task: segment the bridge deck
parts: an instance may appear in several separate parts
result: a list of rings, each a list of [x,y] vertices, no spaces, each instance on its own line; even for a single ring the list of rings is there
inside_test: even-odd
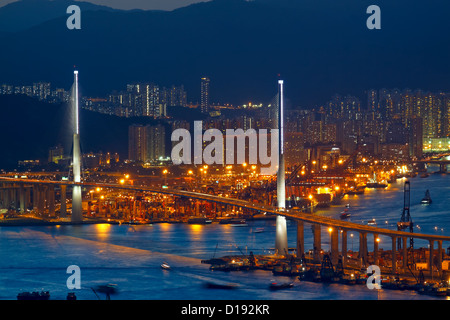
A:
[[[233,198],[228,198],[214,195],[182,190],[172,189],[165,189],[153,187],[116,184],[96,183],[85,182],[79,183],[75,183],[71,181],[55,181],[0,177],[0,182],[27,184],[67,185],[68,186],[79,185],[85,187],[98,187],[116,189],[157,193],[189,198],[230,205],[257,211],[278,215],[312,224],[316,224],[348,230],[353,230],[359,232],[390,236],[391,237],[410,237],[436,241],[450,241],[450,236],[433,235],[392,230],[382,228],[374,226],[364,225],[317,215],[294,211],[280,211],[276,208]]]

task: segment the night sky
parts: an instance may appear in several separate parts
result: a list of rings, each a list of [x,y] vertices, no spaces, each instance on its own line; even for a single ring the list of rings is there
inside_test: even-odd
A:
[[[116,9],[127,10],[135,9],[150,10],[171,10],[198,2],[209,1],[207,0],[146,0],[86,0],[84,1],[99,5],[108,6]],[[18,0],[0,0],[0,7],[9,4]],[[79,1],[81,0],[74,0]]]
[[[448,17],[450,2],[445,0],[432,1],[344,0],[337,2],[333,0],[308,1],[270,0],[241,1],[237,0],[217,0],[195,4],[172,11],[97,11],[79,2],[82,12],[82,30],[67,30],[66,25],[67,15],[64,10],[71,1],[58,0],[59,7],[47,8],[45,0],[29,0],[6,14],[0,7],[0,42],[5,49],[0,52],[0,82],[26,86],[37,81],[49,81],[54,86],[68,89],[71,85],[73,65],[80,69],[80,88],[85,96],[104,96],[115,90],[123,90],[128,82],[153,82],[163,86],[184,85],[188,93],[188,102],[199,102],[200,78],[207,75],[211,80],[211,99],[213,103],[268,103],[276,92],[276,82],[278,73],[285,79],[287,101],[293,106],[307,108],[323,104],[334,94],[355,95],[364,99],[366,90],[383,88],[418,89],[436,91],[449,91],[450,21]],[[366,27],[367,7],[374,3],[381,8],[381,30],[370,30]],[[139,6],[137,1],[120,1],[132,7]],[[174,5],[176,0],[159,2]]]

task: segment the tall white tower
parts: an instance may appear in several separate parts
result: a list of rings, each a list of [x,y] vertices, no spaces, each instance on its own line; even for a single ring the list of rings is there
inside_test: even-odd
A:
[[[76,69],[74,72],[74,86],[72,94],[72,104],[73,112],[75,120],[74,123],[73,146],[73,159],[72,163],[73,173],[73,183],[81,183],[81,154],[80,147],[79,124],[79,108],[78,85],[78,72]],[[71,222],[82,222],[82,195],[81,186],[77,185],[73,185],[72,202],[72,209]]]
[[[277,176],[277,205],[280,210],[284,210],[286,197],[285,194],[285,174],[284,151],[284,113],[283,115],[284,108],[283,85],[283,80],[279,80],[278,83],[278,108],[279,106],[278,115],[279,143],[278,148],[279,156],[279,160]],[[277,216],[276,221],[276,229],[275,250],[277,255],[288,255],[288,250],[287,235],[286,218],[282,216]]]

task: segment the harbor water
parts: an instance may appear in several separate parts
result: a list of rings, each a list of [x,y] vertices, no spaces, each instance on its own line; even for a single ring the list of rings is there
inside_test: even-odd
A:
[[[234,226],[216,223],[205,225],[159,223],[151,225],[119,225],[105,224],[83,225],[0,227],[0,300],[15,300],[18,293],[26,291],[49,291],[53,300],[65,300],[68,292],[75,292],[78,300],[90,300],[105,299],[104,294],[91,290],[101,285],[114,284],[118,290],[110,299],[125,300],[327,300],[334,299],[382,300],[447,299],[422,295],[412,290],[399,291],[369,289],[364,285],[348,286],[344,285],[294,281],[294,287],[284,290],[271,291],[268,286],[273,280],[283,282],[288,278],[273,275],[271,271],[260,270],[223,272],[210,270],[208,264],[202,264],[201,260],[228,255],[272,253],[275,240],[275,220],[248,221],[248,226]],[[450,189],[450,174],[432,174],[426,178],[415,177],[409,179],[411,186],[411,203],[410,212],[414,225],[414,232],[450,235],[450,212],[448,208]],[[348,221],[366,224],[371,219],[375,219],[378,226],[395,230],[402,213],[404,179],[399,179],[386,189],[366,189],[365,195],[346,195],[341,204],[318,210],[315,214],[338,218],[348,203],[351,216]],[[67,279],[72,275],[66,271],[71,264],[80,267],[80,289],[67,289]],[[205,288],[205,282],[235,283],[238,287],[233,290]],[[296,223],[288,220],[288,237],[289,247],[296,248]],[[305,226],[305,250],[312,249],[312,232]],[[348,237],[348,250],[358,250],[358,235],[355,231],[355,237]],[[322,248],[327,251],[330,245],[328,232],[323,229]],[[419,203],[428,189],[433,201],[430,206]],[[378,247],[390,250],[391,240],[382,238]],[[415,248],[428,247],[428,243],[417,240],[414,244]],[[169,271],[160,267],[163,261],[172,267]],[[372,239],[368,239],[369,251],[371,247]],[[450,245],[444,242],[444,250]]]

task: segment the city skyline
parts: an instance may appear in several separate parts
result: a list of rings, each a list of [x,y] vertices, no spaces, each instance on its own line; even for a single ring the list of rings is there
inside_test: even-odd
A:
[[[365,99],[347,95],[335,95],[319,108],[287,110],[286,126],[287,162],[290,166],[307,158],[307,150],[314,146],[321,146],[324,151],[338,146],[343,154],[350,154],[355,151],[358,145],[367,144],[366,152],[388,159],[398,157],[406,159],[413,157],[421,157],[423,153],[450,149],[450,129],[449,120],[450,100],[448,94],[432,92],[391,89],[368,90]],[[85,151],[88,158],[102,150],[114,153],[121,153],[120,158],[148,163],[170,156],[170,144],[167,139],[172,131],[179,127],[192,128],[192,121],[200,119],[193,117],[188,121],[183,114],[183,109],[192,113],[192,106],[180,106],[181,117],[172,117],[172,107],[158,105],[158,110],[168,110],[169,114],[163,113],[146,116],[142,113],[146,110],[145,104],[139,104],[141,110],[140,118],[135,118],[131,108],[129,114],[117,111],[118,105],[113,109],[96,109],[94,99],[82,98],[82,108],[88,110],[131,119],[137,127],[150,128],[158,124],[148,124],[146,118],[161,120],[166,126],[163,130],[164,141],[157,151],[151,152],[155,138],[146,138],[143,146],[145,150],[131,153],[130,149],[133,143],[129,135],[121,138],[125,142],[127,138],[129,144],[106,150],[100,146],[107,141],[100,141]],[[212,113],[208,115],[203,129],[215,128],[225,133],[226,129],[262,129],[273,128],[276,115],[268,103],[259,105],[229,106],[211,106]],[[50,83],[35,83],[28,92],[39,101],[58,102],[57,97],[68,97],[58,89],[53,91]],[[137,98],[148,96],[137,92],[136,84],[128,84],[124,94],[135,93]],[[9,87],[1,86],[0,94],[4,94],[4,88],[10,88],[9,93],[23,94],[22,87]],[[47,155],[44,151],[39,157],[45,161],[39,164],[44,165]],[[54,144],[45,146],[50,152],[58,146]],[[109,127],[97,122],[98,129]],[[195,106],[201,116],[201,104]],[[240,110],[239,114],[233,114],[233,110]],[[139,152],[143,156],[133,156]],[[65,146],[66,153],[71,151]],[[16,159],[22,162],[27,159]],[[59,160],[61,165],[66,162]],[[139,84],[145,88],[148,86]],[[127,152],[122,151],[127,148]]]

